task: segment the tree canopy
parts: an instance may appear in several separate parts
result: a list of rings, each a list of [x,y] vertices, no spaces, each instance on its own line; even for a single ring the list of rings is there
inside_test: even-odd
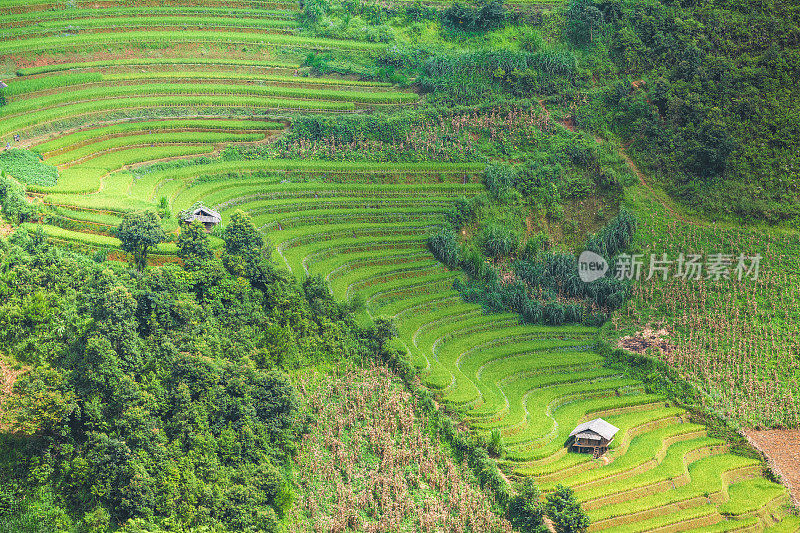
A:
[[[134,211],[126,214],[116,232],[116,236],[120,239],[122,249],[132,255],[133,264],[137,270],[142,271],[146,266],[149,251],[158,244],[164,241],[166,236],[162,227],[160,218],[154,211]]]

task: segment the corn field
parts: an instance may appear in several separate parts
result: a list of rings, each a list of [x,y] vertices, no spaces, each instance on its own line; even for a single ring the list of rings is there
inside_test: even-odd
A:
[[[645,328],[664,332],[663,342],[652,353],[670,364],[707,393],[705,400],[707,406],[743,424],[759,427],[797,427],[800,423],[797,404],[800,399],[800,273],[798,266],[800,243],[797,236],[777,234],[771,235],[765,231],[691,226],[681,222],[645,217],[639,236],[644,253],[666,253],[674,258],[680,253],[762,255],[761,270],[756,280],[734,276],[717,280],[708,279],[688,280],[673,277],[663,280],[642,281],[633,286],[631,299],[624,311],[613,319],[613,324],[619,335],[642,332]]]
[[[355,530],[369,533],[414,531],[431,532],[511,532],[510,524],[493,513],[485,496],[464,479],[470,470],[465,466],[454,464],[451,458],[425,430],[427,419],[416,414],[416,402],[383,365],[347,370],[337,377],[314,373],[299,379],[298,387],[306,397],[310,412],[316,422],[301,444],[297,468],[300,495],[291,521],[291,532],[334,533]]]

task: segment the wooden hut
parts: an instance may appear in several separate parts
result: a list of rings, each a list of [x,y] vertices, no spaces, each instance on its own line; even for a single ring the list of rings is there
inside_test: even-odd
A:
[[[598,418],[578,425],[569,436],[574,438],[572,445],[572,450],[582,453],[593,453],[594,457],[598,457],[606,452],[610,443],[619,429],[601,418]]]
[[[221,222],[221,214],[204,206],[200,206],[186,214],[183,219],[185,222],[190,223],[196,220],[200,221],[205,227],[206,232],[210,232],[213,228],[215,226]]]

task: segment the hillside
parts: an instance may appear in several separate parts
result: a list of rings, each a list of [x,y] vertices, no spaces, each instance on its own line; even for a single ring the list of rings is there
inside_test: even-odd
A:
[[[739,430],[798,427],[797,265],[797,88],[799,11],[786,3],[688,2],[648,0],[486,3],[166,0],[162,2],[9,0],[0,4],[0,142],[0,205],[11,236],[0,240],[0,352],[8,382],[0,385],[0,527],[12,531],[542,531],[544,513],[563,531],[584,531],[568,521],[587,518],[589,531],[800,531],[788,492]],[[580,280],[576,255],[590,249],[612,264],[615,258],[726,254],[729,275],[739,255],[762,256],[760,277],[677,278]],[[575,426],[599,416],[620,430],[603,456],[575,453],[566,445]],[[209,233],[184,219],[200,206],[222,218]],[[571,490],[575,514],[558,512],[557,499]]]

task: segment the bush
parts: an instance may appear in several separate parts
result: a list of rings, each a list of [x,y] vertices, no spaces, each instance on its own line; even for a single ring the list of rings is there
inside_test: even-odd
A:
[[[471,32],[476,31],[485,31],[502,26],[506,20],[506,12],[502,0],[493,0],[474,7],[464,6],[457,2],[442,13],[442,20],[443,24],[454,29]]]
[[[497,199],[504,190],[516,186],[517,174],[512,166],[499,163],[492,163],[486,167],[483,180],[485,188]]]
[[[553,522],[557,533],[585,533],[588,529],[590,522],[588,518],[575,498],[572,489],[558,484],[555,492],[547,495],[545,509],[547,514]]]
[[[462,196],[456,199],[451,205],[449,209],[445,214],[448,221],[454,228],[460,228],[474,221],[476,214],[475,204],[467,198]]]
[[[501,433],[499,429],[494,428],[491,433],[490,440],[487,446],[488,451],[491,455],[495,457],[501,458],[505,455],[505,450],[503,442]]]
[[[12,178],[8,177],[4,172],[0,172],[0,205],[6,217],[15,224],[38,219],[39,215],[39,210],[27,200],[24,187],[18,182]]]
[[[450,268],[458,268],[460,261],[460,245],[453,227],[445,226],[436,233],[427,239],[427,245],[432,254],[440,261]]]
[[[547,530],[543,523],[544,511],[543,505],[540,501],[540,492],[536,486],[534,479],[529,477],[525,479],[522,483],[518,493],[510,499],[507,511],[507,516],[509,520],[515,528],[524,533],[545,533]]]
[[[508,256],[517,251],[521,235],[519,231],[497,222],[490,222],[481,232],[479,239],[482,248],[487,256],[496,258]]]

